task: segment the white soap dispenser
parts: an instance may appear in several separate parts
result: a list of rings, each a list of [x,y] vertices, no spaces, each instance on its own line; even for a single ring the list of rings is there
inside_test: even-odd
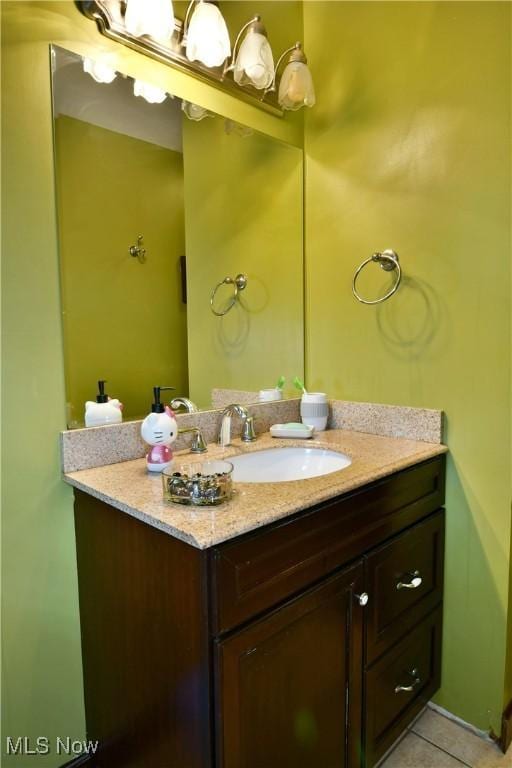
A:
[[[151,447],[146,456],[146,467],[149,472],[161,472],[172,464],[173,454],[169,446],[177,440],[178,428],[174,412],[160,401],[161,390],[175,389],[172,387],[153,387],[154,399],[151,409],[151,413],[143,420],[141,427],[141,437]]]
[[[85,423],[86,427],[98,426],[122,422],[122,403],[117,399],[110,399],[104,391],[105,380],[98,380],[98,394],[96,398],[96,402],[88,400],[85,404]]]

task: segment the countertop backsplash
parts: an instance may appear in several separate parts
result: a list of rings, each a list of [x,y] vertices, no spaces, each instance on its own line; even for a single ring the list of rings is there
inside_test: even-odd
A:
[[[336,400],[329,400],[330,414],[328,428],[435,443],[443,443],[443,412],[439,410]],[[62,470],[66,473],[142,458],[148,450],[140,435],[141,420],[103,426],[65,431],[61,433]],[[255,417],[255,427],[257,434],[267,432],[273,423],[300,422],[300,398],[247,405],[248,412]],[[217,442],[220,425],[222,409],[177,415],[178,427],[199,426],[207,443]],[[179,451],[187,448],[192,438],[190,434],[180,435],[173,445],[173,450]],[[241,431],[241,421],[233,417],[232,433],[235,438]]]

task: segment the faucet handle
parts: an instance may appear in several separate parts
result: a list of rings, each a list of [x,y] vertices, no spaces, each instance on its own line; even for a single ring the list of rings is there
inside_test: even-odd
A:
[[[254,425],[254,416],[248,416],[244,421],[242,430],[242,434],[241,438],[243,442],[251,442],[256,440],[256,435]]]
[[[190,448],[191,453],[203,453],[207,451],[207,446],[202,434],[200,427],[190,427],[186,428],[178,428],[178,434],[193,433],[193,436]]]
[[[196,428],[193,439],[191,445],[191,452],[196,453],[203,453],[207,451],[207,446],[203,436],[200,428]]]

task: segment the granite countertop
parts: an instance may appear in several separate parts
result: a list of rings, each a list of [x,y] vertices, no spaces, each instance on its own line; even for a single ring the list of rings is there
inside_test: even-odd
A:
[[[255,443],[245,444],[238,439],[226,449],[216,445],[208,445],[208,453],[198,457],[185,450],[175,453],[175,459],[224,458],[253,451],[284,446],[319,447],[340,451],[350,456],[352,463],[348,468],[315,478],[277,483],[234,483],[235,493],[230,501],[215,507],[186,506],[163,501],[161,474],[150,474],[146,470],[144,458],[64,474],[64,479],[73,486],[199,549],[205,549],[283,518],[447,451],[445,445],[398,438],[386,437],[357,432],[335,429],[321,433],[316,439],[305,440],[275,439],[268,433],[259,436]]]

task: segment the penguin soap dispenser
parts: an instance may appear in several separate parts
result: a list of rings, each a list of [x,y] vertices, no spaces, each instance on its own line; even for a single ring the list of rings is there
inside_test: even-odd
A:
[[[171,387],[153,387],[154,401],[151,408],[151,412],[143,421],[141,427],[141,436],[148,445],[152,446],[146,457],[147,471],[152,472],[160,472],[167,468],[172,461],[173,455],[169,447],[177,439],[178,427],[172,410],[160,402],[160,396],[161,390],[174,389]]]
[[[119,423],[122,421],[122,403],[117,399],[110,399],[104,391],[105,380],[98,380],[98,394],[96,398],[96,402],[88,400],[85,404],[85,423],[86,427],[99,426],[108,424]]]

